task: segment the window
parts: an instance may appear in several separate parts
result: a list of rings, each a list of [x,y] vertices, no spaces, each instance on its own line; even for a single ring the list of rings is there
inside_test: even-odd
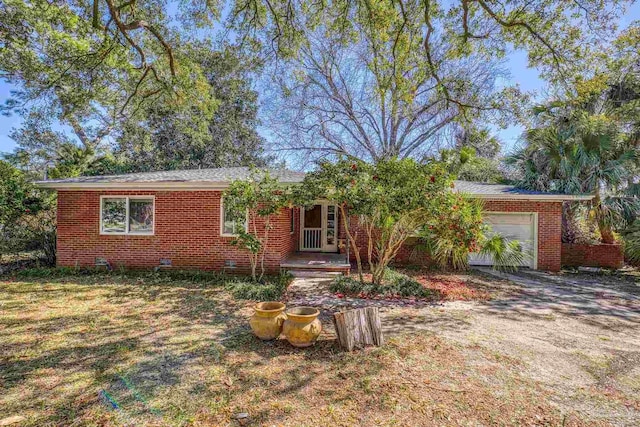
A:
[[[224,205],[223,200],[221,200],[221,234],[224,236],[236,236],[241,227],[244,227],[245,231],[247,231],[247,217],[246,215],[239,217],[234,218],[233,213],[226,209]]]
[[[123,234],[152,235],[154,232],[154,198],[151,196],[101,196],[100,230],[101,234]]]
[[[290,234],[293,234],[295,229],[295,212],[294,208],[290,208]]]

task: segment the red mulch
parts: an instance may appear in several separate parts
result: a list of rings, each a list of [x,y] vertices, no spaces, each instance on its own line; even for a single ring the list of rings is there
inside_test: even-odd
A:
[[[424,286],[437,292],[442,296],[442,300],[453,301],[488,300],[491,298],[489,293],[485,290],[479,289],[472,283],[454,275],[432,275],[421,273],[416,274],[407,274]]]
[[[490,293],[485,290],[480,288],[471,281],[461,277],[455,274],[437,273],[425,271],[405,270],[397,270],[400,272],[409,276],[427,288],[434,291],[434,298],[428,298],[429,300],[452,301],[484,301],[492,299]],[[369,273],[363,273],[363,280],[366,282],[372,282],[372,275]]]

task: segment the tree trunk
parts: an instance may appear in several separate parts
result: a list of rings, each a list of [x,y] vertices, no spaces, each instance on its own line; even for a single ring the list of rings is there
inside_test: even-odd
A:
[[[338,341],[343,349],[347,351],[351,351],[355,348],[363,348],[368,345],[383,346],[383,339],[379,312],[377,307],[367,307],[365,308],[351,310],[335,313],[333,319]]]
[[[562,225],[562,241],[566,243],[575,243],[578,233],[578,228],[576,222],[576,218],[575,205],[571,202],[563,202]]]
[[[367,251],[369,267],[372,274],[374,270],[373,253],[373,231],[374,227],[373,225],[373,221],[368,221],[364,220],[363,224],[367,234]]]
[[[256,273],[259,255],[259,251],[255,253],[252,252],[250,255],[251,262],[252,276],[253,281],[255,282],[257,281],[257,277]],[[254,234],[257,238],[258,234],[257,229],[256,219],[255,215],[254,215],[252,223],[253,223]]]
[[[265,235],[264,240],[261,245],[262,246],[261,265],[261,272],[259,280],[262,280],[263,277],[265,272],[264,263],[269,238],[270,222],[270,216],[267,216],[265,220]]]
[[[359,279],[362,283],[363,280],[363,276],[361,259],[359,250],[357,246],[357,243],[351,233],[349,228],[348,219],[343,205],[339,205],[340,212],[343,219],[343,223],[345,230],[345,232],[354,252],[356,259]]]
[[[596,213],[596,219],[601,238],[602,243],[609,244],[615,243],[615,238],[612,230],[610,225],[606,219],[606,215],[605,208],[602,202],[601,194],[599,189],[596,189],[594,198],[594,202]]]

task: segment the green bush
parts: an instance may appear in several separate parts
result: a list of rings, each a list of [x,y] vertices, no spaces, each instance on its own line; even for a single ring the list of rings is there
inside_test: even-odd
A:
[[[340,276],[335,279],[330,286],[330,290],[335,293],[343,293],[349,295],[378,296],[396,296],[426,298],[431,296],[433,292],[415,280],[408,276],[391,269],[386,269],[382,283],[378,285],[370,282],[362,282],[352,277]]]
[[[137,278],[162,279],[176,280],[203,283],[224,284],[228,277],[221,273],[196,270],[162,270],[158,271],[140,270],[115,270],[109,271],[104,268],[90,267],[75,268],[73,267],[37,267],[17,271],[15,275],[20,278],[53,278],[94,275],[115,276]]]
[[[16,271],[15,276],[19,278],[57,278],[67,276],[73,276],[95,274],[94,270],[84,269],[77,269],[69,267],[59,267],[55,268],[49,267],[35,267],[31,268],[28,268]]]
[[[226,283],[225,288],[231,293],[234,298],[239,299],[262,301],[275,301],[280,300],[292,280],[291,274],[282,274],[278,276],[265,276],[261,282],[257,282],[248,277],[244,278],[240,277],[233,278]]]
[[[194,270],[162,270],[158,271],[128,270],[119,270],[109,271],[102,268],[77,268],[67,267],[45,268],[31,268],[20,270],[14,273],[16,277],[25,279],[34,278],[56,278],[86,276],[123,277],[135,279],[142,279],[144,284],[162,284],[166,282],[177,281],[189,282],[200,285],[211,286],[222,286],[232,294],[234,298],[262,301],[280,300],[292,280],[292,275],[284,274],[277,276],[265,276],[261,282],[253,281],[249,276],[232,276],[217,272]]]

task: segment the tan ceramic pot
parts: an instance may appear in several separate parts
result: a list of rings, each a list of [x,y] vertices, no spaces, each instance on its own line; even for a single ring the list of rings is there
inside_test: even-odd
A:
[[[254,313],[249,322],[253,333],[259,338],[265,340],[270,340],[278,338],[282,330],[283,323],[286,317],[283,312],[287,306],[283,303],[279,302],[262,302],[254,305]]]
[[[283,326],[283,332],[289,343],[296,347],[307,347],[313,345],[319,336],[322,329],[321,322],[317,318],[320,311],[312,307],[297,307],[287,310],[286,315],[286,319]]]

